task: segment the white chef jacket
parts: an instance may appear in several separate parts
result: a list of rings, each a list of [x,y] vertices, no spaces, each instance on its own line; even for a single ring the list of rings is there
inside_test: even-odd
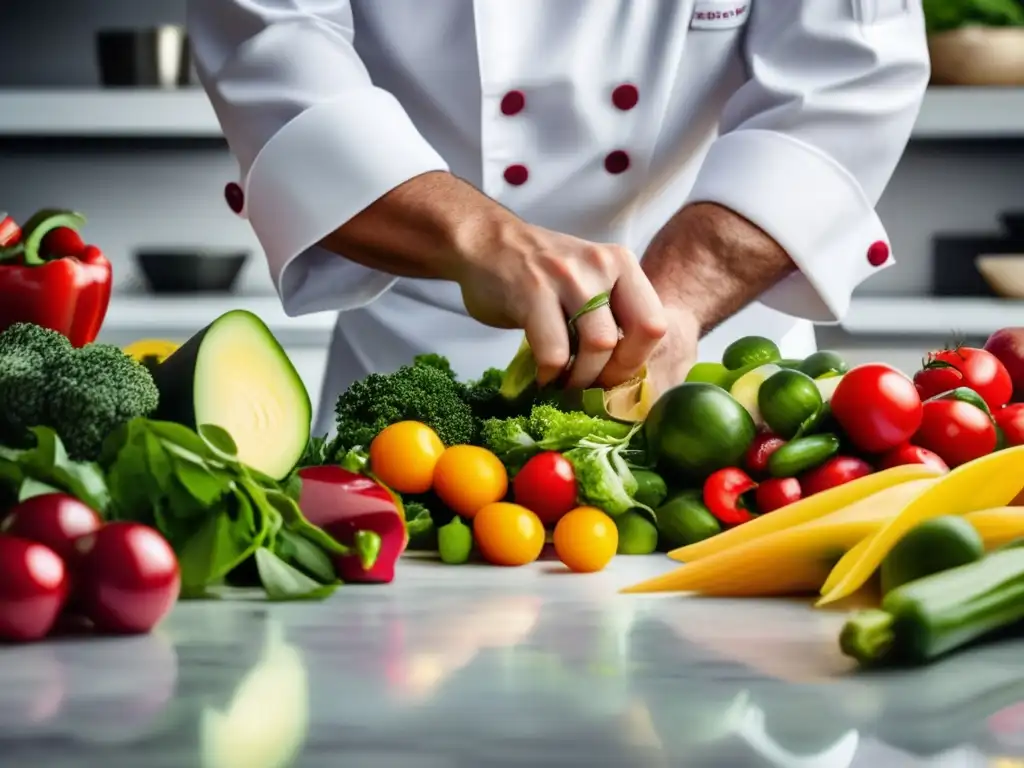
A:
[[[683,204],[707,200],[728,207],[755,223],[783,246],[800,270],[708,335],[699,346],[702,359],[714,359],[731,340],[754,332],[778,340],[788,356],[813,349],[813,322],[836,322],[847,311],[854,287],[892,261],[885,230],[873,210],[908,140],[930,75],[921,0],[189,0],[189,30],[198,70],[241,171],[225,192],[232,209],[249,220],[263,247],[272,276],[288,315],[339,310],[316,429],[328,430],[335,394],[370,371],[391,371],[423,351],[446,354],[459,374],[470,377],[511,360],[522,334],[483,327],[466,315],[458,285],[395,277],[346,260],[317,246],[321,239],[396,186],[426,171],[451,170],[529,222],[594,241],[621,243],[640,255],[655,233]]]

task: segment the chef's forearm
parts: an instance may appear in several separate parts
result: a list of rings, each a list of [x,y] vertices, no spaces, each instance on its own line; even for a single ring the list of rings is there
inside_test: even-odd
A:
[[[330,234],[320,243],[323,247],[356,263],[401,277],[456,280],[462,263],[469,255],[478,251],[485,239],[518,221],[513,214],[466,182],[446,172],[430,172],[416,177],[390,191]]]
[[[643,258],[643,267],[665,305],[670,308],[682,308],[692,312],[704,335],[796,269],[794,263],[780,246],[759,228],[734,212],[716,204],[699,203],[686,206],[665,225],[650,244]]]

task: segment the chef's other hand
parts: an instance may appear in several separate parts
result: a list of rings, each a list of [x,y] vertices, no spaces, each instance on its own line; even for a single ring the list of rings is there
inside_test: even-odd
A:
[[[644,364],[667,331],[662,303],[633,254],[620,246],[593,243],[528,224],[468,184],[447,173],[436,172],[416,177],[385,195],[325,239],[323,245],[356,262],[401,276],[446,279],[459,283],[469,315],[491,327],[524,329],[538,364],[538,382],[545,384],[563,375],[571,357],[568,320],[598,294],[610,293],[610,304],[582,315],[576,322],[578,345],[565,385],[583,388],[596,382],[611,387],[628,379]]]

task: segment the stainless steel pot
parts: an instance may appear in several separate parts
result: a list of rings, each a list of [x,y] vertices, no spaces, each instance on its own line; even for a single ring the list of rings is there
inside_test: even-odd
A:
[[[146,29],[104,29],[96,32],[96,50],[101,84],[107,87],[145,87],[176,88],[190,85],[193,79],[191,75],[191,60],[185,28],[178,26],[167,25]]]

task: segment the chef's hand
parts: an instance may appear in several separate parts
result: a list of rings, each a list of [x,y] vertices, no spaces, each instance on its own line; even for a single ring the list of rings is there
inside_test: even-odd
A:
[[[668,331],[652,354],[647,364],[648,377],[656,397],[668,390],[684,382],[687,375],[697,360],[698,343],[700,338],[700,324],[694,312],[685,305],[668,302],[665,306],[665,312],[668,319]]]
[[[598,294],[610,293],[609,305],[586,313],[577,320],[578,348],[565,385],[582,388],[596,382],[609,387],[627,380],[643,366],[668,329],[660,299],[632,253],[619,246],[593,243],[528,224],[468,184],[447,173],[436,172],[416,177],[386,194],[322,241],[325,247],[355,262],[400,276],[452,280],[460,285],[469,315],[491,327],[524,329],[538,365],[538,379],[543,385],[564,373],[571,356],[568,320]]]

